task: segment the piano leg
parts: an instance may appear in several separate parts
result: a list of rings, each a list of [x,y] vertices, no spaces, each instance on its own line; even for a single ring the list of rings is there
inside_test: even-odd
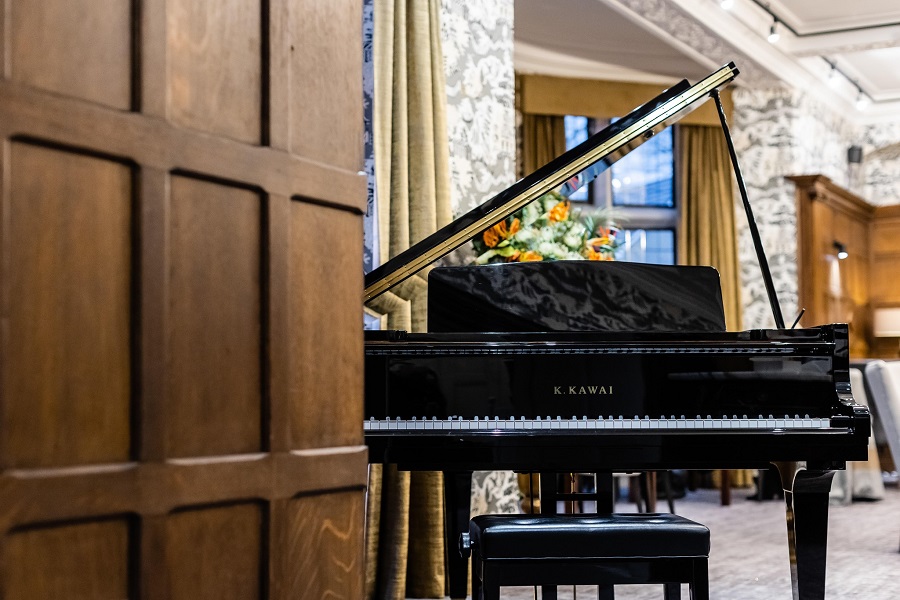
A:
[[[446,549],[447,573],[448,584],[450,599],[463,599],[467,598],[468,576],[468,560],[460,556],[458,551],[459,545],[459,537],[462,532],[467,531],[470,518],[472,471],[450,472],[444,471],[444,513],[445,521],[444,525]]]
[[[794,600],[824,600],[825,590],[827,535],[829,496],[834,470],[808,470],[797,463],[778,463],[777,466],[785,493],[786,513],[793,596]]]

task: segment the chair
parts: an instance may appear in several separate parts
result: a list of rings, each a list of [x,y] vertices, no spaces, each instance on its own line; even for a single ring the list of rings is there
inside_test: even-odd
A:
[[[692,600],[708,600],[708,561],[710,537],[708,528],[678,515],[645,513],[613,515],[481,515],[471,519],[468,532],[460,536],[460,551],[463,556],[472,555],[472,600],[499,600],[501,585],[552,586],[567,584],[582,585],[596,584],[607,590],[606,598],[612,598],[612,586],[618,584],[664,584],[664,597],[668,600],[680,598],[680,583],[689,583]]]
[[[865,365],[865,380],[870,401],[885,437],[885,441],[896,468],[900,468],[900,361],[892,361],[874,360]]]
[[[900,468],[900,361],[890,361],[876,360],[868,363],[865,368],[865,377],[869,397],[884,434],[885,440],[896,468]]]

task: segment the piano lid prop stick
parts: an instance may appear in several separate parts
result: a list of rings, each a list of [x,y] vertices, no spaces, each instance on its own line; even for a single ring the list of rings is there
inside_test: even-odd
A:
[[[777,328],[784,329],[785,323],[775,290],[767,260],[762,245],[759,233],[748,198],[746,189],[729,129],[721,100],[717,89],[713,89],[711,94],[715,102],[725,137],[734,171],[738,184],[749,227],[771,307]]]

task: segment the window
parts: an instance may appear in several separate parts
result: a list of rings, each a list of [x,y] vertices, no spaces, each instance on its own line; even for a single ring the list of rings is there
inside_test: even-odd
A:
[[[661,264],[675,264],[675,255],[678,213],[675,199],[674,138],[673,128],[668,127],[615,163],[594,180],[572,194],[569,199],[586,204],[585,211],[589,212],[590,206],[613,208],[617,224],[622,228],[619,235],[620,245],[616,252],[616,260]],[[566,146],[570,148],[586,140],[589,135],[603,128],[608,123],[580,116],[565,116]]]

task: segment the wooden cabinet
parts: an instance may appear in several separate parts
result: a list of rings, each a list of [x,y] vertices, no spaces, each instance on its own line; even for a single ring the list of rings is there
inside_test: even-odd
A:
[[[363,594],[363,527],[367,458],[362,429],[362,214],[366,203],[362,164],[362,72],[360,1],[190,0],[8,0],[0,18],[0,471],[0,597],[19,600],[69,598],[215,599],[360,598]]]

